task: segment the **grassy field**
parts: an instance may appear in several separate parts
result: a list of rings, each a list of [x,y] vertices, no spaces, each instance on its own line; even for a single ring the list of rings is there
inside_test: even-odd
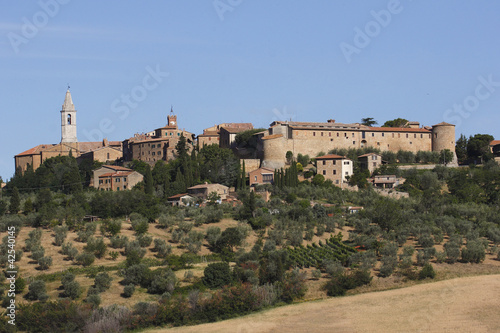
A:
[[[500,274],[492,275],[465,277],[420,284],[405,288],[360,294],[341,298],[332,298],[325,300],[290,305],[226,321],[195,326],[165,329],[153,329],[145,331],[151,333],[176,332],[202,332],[206,333],[225,332],[305,332],[310,333],[325,332],[500,332],[500,318],[498,314],[500,287]]]

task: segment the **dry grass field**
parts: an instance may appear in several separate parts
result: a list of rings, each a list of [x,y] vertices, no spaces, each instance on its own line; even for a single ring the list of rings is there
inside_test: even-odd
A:
[[[195,326],[165,329],[153,329],[145,331],[150,333],[175,332],[202,332],[206,333],[233,332],[249,333],[256,332],[305,332],[309,333],[324,332],[468,332],[500,332],[500,318],[498,311],[500,304],[500,274],[458,278],[416,285],[406,288],[367,293],[344,297],[290,305],[226,321]]]

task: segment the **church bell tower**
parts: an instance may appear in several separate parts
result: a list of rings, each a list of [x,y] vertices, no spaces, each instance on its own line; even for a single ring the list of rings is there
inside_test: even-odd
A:
[[[76,115],[76,111],[72,99],[71,94],[68,87],[65,98],[64,103],[62,106],[61,115],[61,143],[74,143],[78,142],[77,138]]]

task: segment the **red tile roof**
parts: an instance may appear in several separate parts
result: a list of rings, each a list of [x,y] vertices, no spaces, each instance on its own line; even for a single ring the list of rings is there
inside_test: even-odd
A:
[[[56,145],[54,144],[42,144],[36,146],[21,153],[16,155],[17,156],[25,156],[29,155],[38,154],[42,151],[46,150]]]
[[[189,195],[186,193],[180,193],[182,194],[177,194],[167,198],[167,200],[172,199],[178,199],[184,196],[185,196]]]
[[[490,146],[494,146],[500,144],[500,140],[494,140],[490,142]]]
[[[316,160],[331,159],[348,159],[347,157],[334,154],[328,154],[330,155],[319,156],[321,157],[316,157]]]

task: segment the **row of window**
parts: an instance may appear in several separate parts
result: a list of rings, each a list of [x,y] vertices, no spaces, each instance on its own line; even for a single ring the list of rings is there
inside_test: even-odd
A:
[[[99,180],[99,184],[106,184],[111,183],[111,179],[107,179],[103,180]],[[115,182],[120,182],[121,180],[121,178],[114,178]],[[127,181],[127,177],[123,177],[123,182],[126,182]]]
[[[366,132],[362,132],[362,137],[364,140],[366,136]],[[385,137],[385,134],[387,133],[382,132],[380,136]],[[328,136],[331,137],[332,137],[332,132],[328,132]],[[340,132],[336,132],[336,136],[339,137],[340,137]],[[370,136],[375,137],[375,132],[372,132]],[[343,136],[347,138],[348,137],[348,133],[344,133],[344,135]],[[324,136],[324,132],[319,132],[320,134],[320,136]],[[401,138],[401,133],[396,133],[399,135],[396,137]],[[351,137],[355,137],[355,133],[351,133]],[[299,134],[298,130],[297,132],[296,130],[295,135],[298,136]],[[392,138],[395,138],[395,133],[392,133]],[[406,138],[409,138],[409,133],[406,133]],[[316,132],[313,131],[313,136],[316,136]],[[414,138],[417,138],[417,134],[414,134]],[[420,134],[420,138],[423,138],[423,134]],[[428,134],[428,137],[431,138],[431,134]]]

